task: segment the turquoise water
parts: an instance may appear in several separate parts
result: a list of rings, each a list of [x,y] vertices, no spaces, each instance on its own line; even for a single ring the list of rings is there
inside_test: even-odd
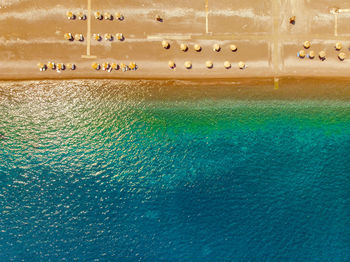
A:
[[[311,101],[237,100],[230,96],[217,97],[209,92],[202,96],[195,86],[174,90],[161,86],[155,87],[148,83],[129,83],[86,81],[68,82],[21,82],[0,84],[0,233],[0,261],[235,261],[350,261],[350,101]]]

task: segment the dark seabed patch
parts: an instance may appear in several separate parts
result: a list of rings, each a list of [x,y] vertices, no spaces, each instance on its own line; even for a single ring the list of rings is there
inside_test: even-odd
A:
[[[235,99],[227,86],[221,87],[225,95],[216,95],[220,87],[213,91],[193,85],[174,90],[165,83],[155,86],[147,82],[69,81],[63,82],[21,82],[0,84],[0,130],[7,138],[0,145],[0,261],[58,261],[64,258],[68,261],[322,261],[350,261],[350,102],[337,100],[255,100]]]

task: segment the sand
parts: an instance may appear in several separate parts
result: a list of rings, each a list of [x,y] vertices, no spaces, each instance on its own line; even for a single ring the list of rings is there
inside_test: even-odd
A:
[[[88,0],[51,1],[35,0],[3,0],[0,7],[0,80],[40,79],[104,78],[119,79],[218,79],[312,77],[321,77],[346,78],[350,73],[350,32],[347,26],[350,20],[350,3],[342,0],[324,0],[312,1],[302,0],[262,1],[215,0],[143,1],[139,0],[127,1],[91,1],[91,13],[97,11],[123,14],[125,19],[121,21],[96,20],[92,14],[91,25],[91,34],[123,33],[125,41],[91,41],[91,58],[83,58],[87,53],[87,21],[67,19],[66,12],[71,11],[76,14],[80,11],[88,15]],[[90,65],[94,62],[101,64],[105,62],[126,63],[134,62],[139,66],[136,71],[113,70],[110,72],[93,70]],[[76,64],[77,70],[51,71],[40,72],[36,64],[49,62]],[[64,40],[64,33],[83,34],[85,38],[83,42]],[[301,59],[297,57],[298,51],[303,49],[308,54],[312,49],[316,54],[313,60],[308,58]],[[327,54],[326,61],[321,61],[317,55],[323,49]],[[344,48],[337,52],[334,47],[336,42],[341,42]],[[170,43],[170,49],[164,49],[161,43],[163,39]],[[188,52],[181,51],[180,46],[183,42],[189,46]],[[347,56],[343,62],[338,59],[339,52],[344,52]],[[170,69],[167,63],[171,60],[177,64],[174,70]],[[304,49],[302,44],[307,40],[311,42],[310,49]],[[248,66],[242,70],[237,66],[241,60]],[[219,44],[221,48],[220,52],[213,51],[213,44]],[[227,70],[224,66],[224,61],[229,61],[233,67]],[[193,47],[198,43],[202,48],[202,52],[196,52]],[[187,60],[192,63],[192,69],[186,69],[184,64]],[[296,16],[295,26],[289,23],[290,16]],[[213,61],[213,68],[209,69],[205,66],[208,60]],[[238,47],[236,53],[230,50],[231,43]],[[332,8],[340,8],[340,13],[332,14]],[[156,20],[157,14],[162,18],[162,23]]]

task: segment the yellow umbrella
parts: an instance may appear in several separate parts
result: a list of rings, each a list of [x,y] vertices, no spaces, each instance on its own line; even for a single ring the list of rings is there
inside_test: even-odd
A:
[[[111,66],[112,69],[117,70],[119,69],[119,65],[115,63],[112,63]]]
[[[77,17],[70,11],[69,10],[66,14],[68,19],[71,20],[73,20]]]
[[[78,15],[79,20],[86,20],[87,18],[85,14],[81,12],[79,12]]]
[[[170,69],[174,69],[176,66],[175,62],[174,61],[170,61],[169,60],[168,65]]]
[[[124,39],[125,39],[123,34],[121,33],[117,33],[116,36],[119,41],[124,41]]]
[[[187,69],[191,69],[192,67],[192,63],[190,61],[186,61],[184,64]]]
[[[306,49],[310,48],[311,44],[310,41],[305,41],[303,45],[305,49]]]
[[[195,51],[200,52],[202,48],[201,47],[199,44],[195,44],[194,47]]]
[[[237,46],[233,44],[229,46],[231,47],[230,48],[232,52],[236,52],[237,50]]]
[[[241,69],[245,69],[246,67],[245,63],[242,61],[241,60],[238,64],[239,68]]]
[[[312,59],[315,57],[315,52],[314,51],[310,51],[308,55],[309,58]]]
[[[99,12],[95,12],[95,14],[94,14],[96,19],[101,20],[103,19],[103,17],[101,13]]]
[[[169,49],[170,47],[170,45],[168,41],[164,40],[162,42],[162,47],[165,49]]]
[[[335,45],[335,49],[338,51],[342,49],[342,44],[339,42],[338,41]]]
[[[91,67],[96,70],[100,70],[100,65],[98,63],[94,62],[95,63],[92,63]]]
[[[214,44],[213,46],[213,50],[217,52],[218,52],[222,49],[221,48],[219,44]]]
[[[224,63],[224,67],[227,69],[231,68],[231,63],[229,61],[225,61]]]
[[[123,72],[124,72],[129,70],[128,66],[123,63],[121,63],[120,66]]]
[[[104,15],[105,19],[108,20],[113,20],[113,16],[108,12],[107,11]]]
[[[305,51],[304,50],[300,50],[298,53],[298,57],[300,58],[304,58],[306,55]]]
[[[213,67],[213,62],[211,61],[206,61],[206,66],[208,69],[212,69]]]
[[[320,61],[321,59],[322,61],[326,59],[326,52],[325,51],[320,51],[319,54]]]
[[[338,56],[339,60],[344,61],[346,57],[346,54],[342,52],[338,54]]]
[[[107,64],[106,62],[102,64],[102,70],[106,71],[107,70],[111,67],[110,66],[108,62]]]
[[[70,33],[65,33],[64,36],[66,40],[73,41],[74,39],[72,34]]]
[[[48,62],[47,66],[48,66],[49,69],[55,70],[56,68],[56,66],[54,62]]]
[[[100,34],[93,34],[93,39],[95,39],[97,41],[101,41],[102,40],[102,36],[101,38]]]
[[[106,39],[104,40],[111,41],[113,40],[113,36],[111,34],[107,33],[106,33],[104,37]]]
[[[124,20],[124,16],[120,13],[118,11],[115,15],[116,19],[118,19],[120,21]]]
[[[180,46],[181,51],[185,52],[189,49],[188,48],[187,44],[182,43]]]
[[[135,62],[130,62],[129,64],[129,68],[132,70],[136,70],[137,68],[137,66]]]
[[[77,40],[82,42],[83,40],[84,42],[84,36],[81,34],[76,34],[75,36],[75,40],[76,38]]]
[[[46,65],[42,63],[38,63],[37,66],[38,66],[40,71],[43,72],[41,71],[46,71],[47,67]]]

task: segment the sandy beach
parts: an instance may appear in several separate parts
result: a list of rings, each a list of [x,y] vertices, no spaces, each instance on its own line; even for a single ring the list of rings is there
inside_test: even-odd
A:
[[[26,1],[4,0],[0,5],[0,80],[40,79],[104,78],[111,79],[231,79],[254,78],[319,77],[334,77],[347,78],[350,72],[349,54],[350,36],[346,26],[350,20],[350,3],[339,0],[320,0],[311,2],[304,0],[263,1],[248,0],[243,2],[234,0],[168,1],[108,1],[100,2],[92,0],[49,1],[37,0]],[[132,61],[137,65],[137,70],[111,70],[111,72],[91,69],[92,63],[98,63],[102,68],[103,63],[112,63],[129,65]],[[38,63],[45,65],[49,62],[66,64],[76,64],[76,70],[48,70],[41,72],[38,67]],[[95,12],[100,12],[104,17],[106,12],[114,16],[119,12],[125,19],[99,20],[94,17]],[[84,41],[69,41],[63,36],[67,33],[83,35]],[[80,12],[87,16],[91,11],[91,19],[81,20],[77,16]],[[122,33],[125,38],[122,42],[115,38],[117,33]],[[67,18],[67,12],[72,12],[76,17],[73,21]],[[104,36],[108,33],[115,37],[112,41],[105,40]],[[323,50],[326,54],[326,60],[319,59],[318,55]],[[180,50],[180,44],[186,44],[189,49],[185,52]],[[304,50],[306,58],[298,58],[299,50]],[[104,39],[97,41],[92,37],[97,33]],[[206,67],[206,61],[211,61],[214,66],[210,69]],[[186,61],[191,62],[191,69],[186,69],[184,65]],[[310,41],[311,46],[307,48],[302,47],[305,41]],[[345,58],[342,62],[337,56],[341,53],[345,53]],[[169,49],[162,48],[162,41],[167,41]],[[343,46],[339,51],[334,48],[337,42]],[[220,51],[213,51],[214,44],[220,45]],[[201,52],[193,50],[196,44],[201,46]],[[174,69],[169,68],[169,60],[176,64]],[[223,66],[226,60],[232,65],[228,69]],[[244,62],[244,69],[239,69],[238,62]],[[316,56],[312,59],[308,58],[311,50]],[[235,45],[238,49],[233,52],[230,45]],[[295,24],[290,23],[290,19],[295,16]]]

